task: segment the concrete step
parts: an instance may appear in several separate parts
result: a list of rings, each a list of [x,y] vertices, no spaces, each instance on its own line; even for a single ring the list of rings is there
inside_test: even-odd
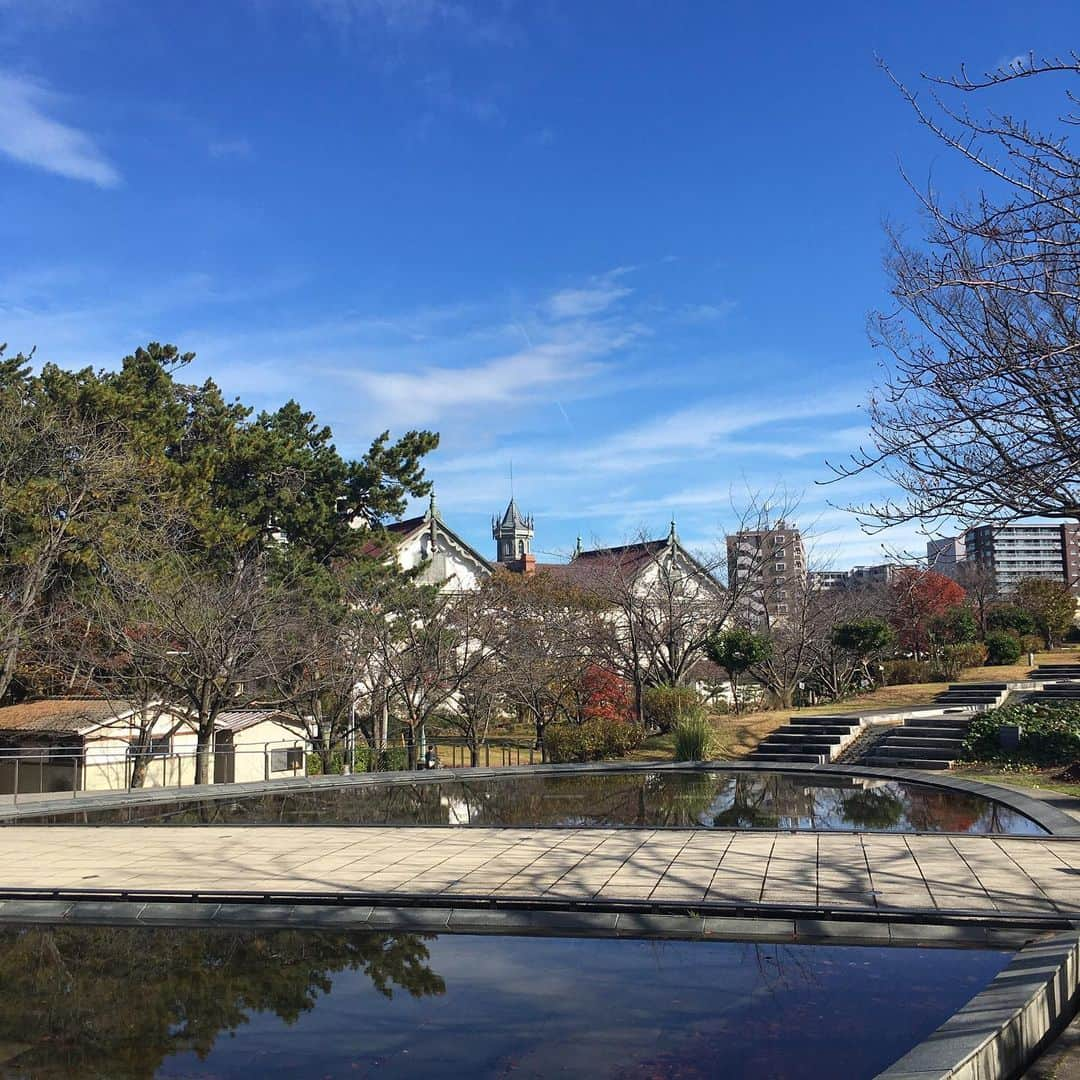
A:
[[[949,761],[916,757],[906,758],[880,757],[873,755],[859,762],[860,765],[872,765],[897,768],[906,768],[937,771],[947,769],[950,765]]]
[[[763,752],[755,749],[752,756],[755,761],[770,761],[803,764],[823,764],[827,762],[827,755],[807,753],[786,753],[767,751]]]
[[[842,726],[846,728],[861,726],[859,718],[847,716],[813,715],[809,716],[796,716],[789,718],[788,724],[792,726],[802,726],[831,725]]]
[[[959,746],[967,736],[968,731],[944,731],[940,728],[899,728],[894,735],[890,735],[888,742],[901,742],[908,743],[912,742],[925,743],[929,746],[935,746],[940,743],[951,746]]]
[[[758,742],[755,752],[761,750],[783,754],[832,754],[840,744],[836,743],[823,742],[818,739],[800,739],[796,741],[785,739],[773,739],[772,734]]]
[[[784,729],[780,729],[769,734],[764,741],[782,741],[786,743],[809,743],[825,745],[839,745],[848,733],[836,734],[800,730],[794,732]]]
[[[960,747],[956,746],[946,747],[940,747],[917,743],[895,745],[884,743],[874,748],[874,757],[899,758],[916,758],[949,761],[956,760],[960,753]]]
[[[776,730],[779,732],[789,733],[795,736],[808,735],[814,736],[823,735],[842,737],[848,736],[859,729],[854,729],[837,725],[787,725]]]
[[[953,714],[937,717],[922,717],[910,718],[903,723],[902,728],[917,728],[967,731],[971,720],[966,718],[962,719]]]
[[[878,745],[892,747],[897,746],[910,747],[915,746],[938,747],[953,750],[959,750],[963,744],[963,739],[956,737],[945,737],[915,732],[904,734],[898,734],[883,741]]]

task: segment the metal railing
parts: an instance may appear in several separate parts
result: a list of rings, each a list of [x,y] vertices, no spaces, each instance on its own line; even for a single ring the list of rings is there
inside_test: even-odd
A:
[[[112,748],[102,751],[76,746],[0,746],[0,802],[18,803],[21,798],[57,797],[70,794],[71,798],[113,791],[178,788],[195,785],[198,751],[195,747],[162,753],[133,754],[125,748]],[[211,750],[207,752],[208,783],[223,784],[291,777],[306,775],[310,748],[299,742],[270,741],[256,746]],[[140,758],[145,766],[141,783],[135,787],[133,783]]]
[[[540,751],[532,747],[524,748],[519,745],[509,745],[490,742],[486,742],[479,747],[477,766],[487,767],[506,767],[538,763],[541,759]],[[431,743],[437,747],[441,767],[472,767],[472,753],[468,744],[461,741],[451,741],[444,738],[431,738]]]
[[[198,753],[195,747],[163,753],[146,752],[142,757],[145,767],[140,785],[133,785],[139,756],[121,748],[97,751],[79,746],[0,746],[0,803],[70,795],[72,799],[105,792],[171,789],[194,786]],[[210,750],[207,755],[208,783],[217,785],[296,777],[308,775],[308,761],[319,752],[299,742],[271,741],[257,746]],[[539,764],[543,757],[537,748],[489,741],[479,747],[477,764],[482,767],[504,767]],[[440,768],[472,767],[472,750],[464,740],[435,736],[428,741],[436,750]],[[417,770],[425,769],[421,760]]]

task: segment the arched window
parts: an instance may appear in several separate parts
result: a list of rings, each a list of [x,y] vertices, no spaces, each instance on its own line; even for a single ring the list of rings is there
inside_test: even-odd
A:
[[[519,539],[518,544],[518,557],[520,558],[524,556],[525,548],[524,541]]]

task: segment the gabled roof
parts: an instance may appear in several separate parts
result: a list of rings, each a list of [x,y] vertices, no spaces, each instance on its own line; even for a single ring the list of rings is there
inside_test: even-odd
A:
[[[613,569],[624,579],[634,579],[671,547],[699,573],[721,588],[722,584],[671,535],[665,539],[640,542],[632,544],[578,551],[570,562],[565,564],[537,564],[536,571],[548,573],[569,584],[585,585],[597,575]]]
[[[472,560],[481,568],[490,573],[494,568],[491,562],[478,552],[466,541],[446,525],[439,512],[429,509],[428,513],[386,525],[383,529],[392,536],[395,544],[402,544],[417,536],[426,530],[433,528],[437,534],[443,536],[459,553]],[[390,552],[386,544],[377,539],[373,539],[361,550],[364,555],[374,558],[381,558],[389,556]]]
[[[249,709],[230,711],[219,713],[215,721],[215,730],[234,731],[240,731],[268,721],[277,722],[288,727],[293,725],[289,722],[295,723],[287,714],[275,709]]]

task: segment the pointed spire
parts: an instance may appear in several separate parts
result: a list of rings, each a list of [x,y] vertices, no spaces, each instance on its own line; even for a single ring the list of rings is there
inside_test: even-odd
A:
[[[429,502],[429,506],[426,517],[433,520],[438,518],[439,514],[437,506],[435,487],[432,485]]]
[[[579,534],[576,539],[576,543],[572,558],[576,558],[583,554],[583,545],[581,536]]]
[[[674,546],[678,543],[678,537],[674,515],[671,520],[668,541],[669,545]]]

